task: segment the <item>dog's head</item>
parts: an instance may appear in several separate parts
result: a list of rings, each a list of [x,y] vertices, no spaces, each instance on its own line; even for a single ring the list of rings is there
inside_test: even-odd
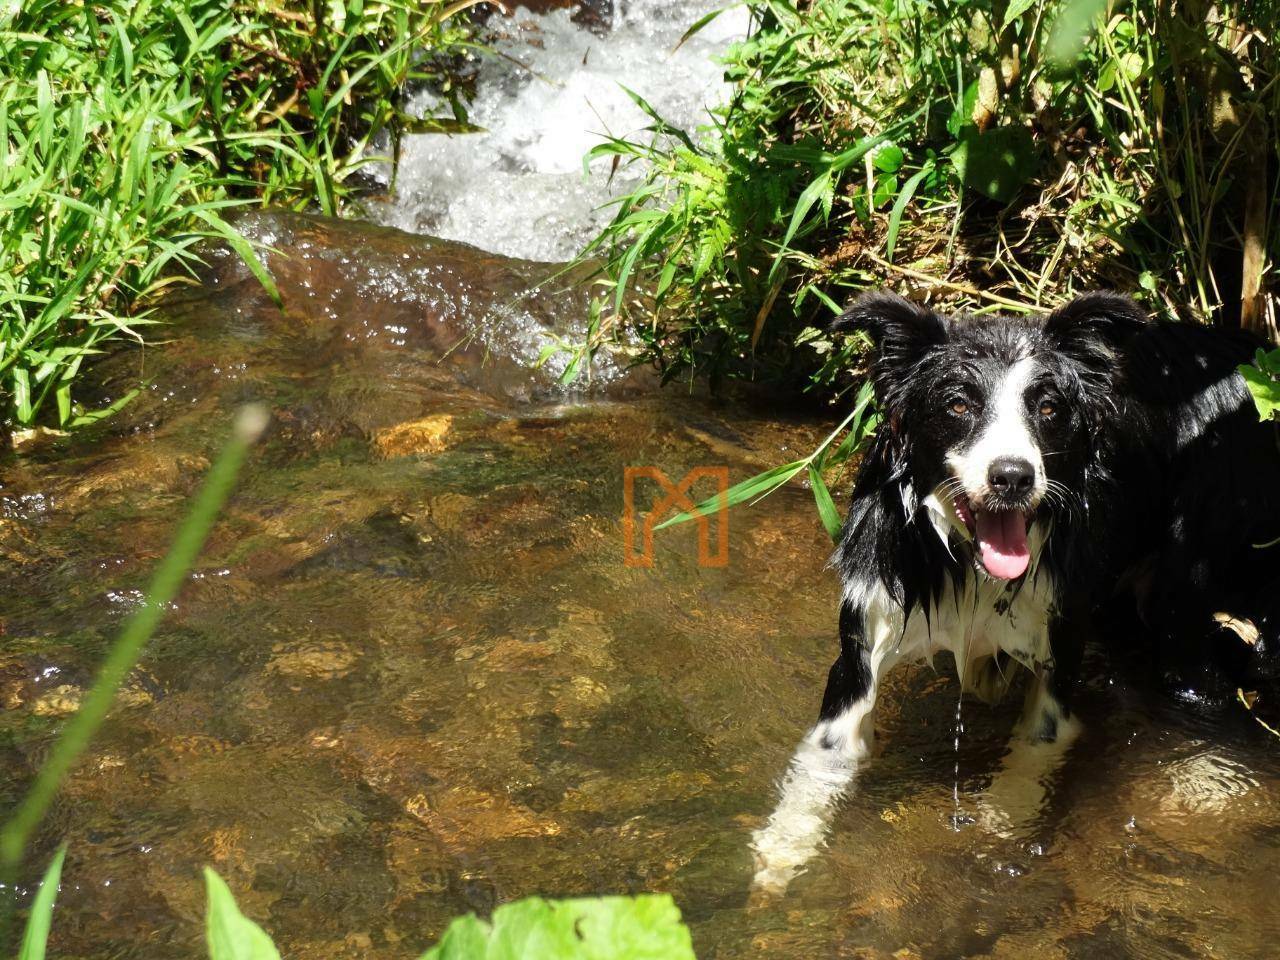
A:
[[[926,509],[944,541],[953,535],[974,545],[974,564],[992,578],[1007,580],[1022,576],[1029,566],[1037,524],[1043,537],[1054,523],[1067,522],[1083,508],[1085,473],[1098,448],[1096,441],[1110,409],[1120,349],[1146,323],[1142,311],[1127,298],[1105,293],[1083,295],[1045,318],[942,316],[890,293],[876,293],[860,297],[836,322],[836,329],[864,329],[873,343],[871,375],[890,435],[883,447],[893,459],[893,475],[910,490],[908,510]]]

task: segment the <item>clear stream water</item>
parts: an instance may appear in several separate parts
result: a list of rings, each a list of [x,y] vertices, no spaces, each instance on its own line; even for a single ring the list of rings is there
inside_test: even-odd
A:
[[[20,898],[58,842],[70,843],[53,938],[53,957],[158,959],[203,956],[201,865],[213,865],[290,958],[414,958],[455,915],[528,895],[669,890],[686,913],[700,958],[1273,958],[1280,929],[1274,878],[1280,874],[1280,750],[1250,724],[1207,722],[1096,673],[1082,707],[1086,728],[1039,816],[1017,840],[989,833],[972,814],[999,764],[1016,709],[965,703],[958,740],[957,687],[946,665],[895,672],[882,698],[878,758],[834,820],[826,849],[781,897],[753,893],[750,836],[768,814],[790,751],[814,715],[834,648],[838,585],[824,565],[830,549],[805,490],[788,490],[731,517],[729,566],[700,568],[692,529],[661,533],[652,570],[624,565],[621,522],[623,466],[655,463],[674,476],[695,465],[726,465],[735,479],[806,451],[828,426],[739,403],[710,404],[614,371],[590,395],[565,395],[523,361],[529,332],[582,311],[574,294],[517,295],[545,278],[545,269],[454,244],[358,225],[267,215],[251,228],[276,240],[283,313],[229,262],[167,307],[181,327],[172,343],[110,358],[97,372],[105,398],[145,375],[146,393],[103,427],[4,461],[0,507],[0,805],[10,806],[29,781],[156,564],[239,403],[256,398],[271,405],[275,419],[200,563],[39,835]]]

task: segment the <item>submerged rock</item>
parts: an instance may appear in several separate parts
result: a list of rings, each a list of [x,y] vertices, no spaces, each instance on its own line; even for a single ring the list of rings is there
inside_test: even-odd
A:
[[[281,296],[278,307],[237,256],[223,249],[213,253],[199,292],[174,295],[163,308],[164,315],[199,328],[206,328],[211,306],[242,335],[254,339],[288,336],[305,350],[291,359],[317,368],[378,355],[391,380],[425,378],[438,386],[451,379],[495,397],[520,400],[566,393],[557,380],[567,364],[567,355],[554,355],[539,365],[545,349],[557,336],[573,341],[586,337],[589,298],[583,282],[590,270],[504,257],[464,244],[355,221],[265,210],[242,216],[236,226],[256,244]],[[582,384],[615,390],[637,378],[626,373],[627,358],[605,348],[597,356]],[[374,371],[363,367],[362,390],[387,388]],[[222,377],[235,380],[241,374],[234,365],[218,364]],[[403,365],[407,361],[422,362],[428,370],[407,371]]]
[[[437,453],[443,450],[454,419],[452,415],[442,414],[410,421],[377,432],[372,440],[375,448],[383,457],[392,457],[423,453]]]
[[[338,641],[315,641],[296,644],[278,644],[273,649],[273,654],[267,665],[267,670],[287,677],[325,680],[342,678],[350,673],[359,659],[359,653],[351,645]]]
[[[61,684],[36,698],[31,705],[32,712],[38,716],[47,716],[60,717],[69,715],[76,712],[80,707],[83,696],[83,692],[80,687],[70,684]]]

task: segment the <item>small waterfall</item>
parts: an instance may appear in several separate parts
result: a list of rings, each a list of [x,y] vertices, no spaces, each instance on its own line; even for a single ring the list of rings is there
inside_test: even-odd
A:
[[[494,53],[482,58],[469,120],[487,132],[452,136],[433,134],[405,138],[395,197],[377,216],[387,225],[462,241],[508,256],[543,261],[570,260],[611,214],[597,208],[625,190],[636,174],[620,171],[610,184],[609,160],[597,162],[584,177],[583,157],[606,133],[627,137],[649,122],[624,91],[624,86],[643,97],[667,120],[690,131],[707,123],[707,108],[721,104],[728,94],[716,56],[747,31],[748,17],[740,7],[725,12],[676,50],[681,37],[698,18],[724,4],[718,0],[631,0],[615,9],[611,29],[601,35],[573,21],[567,9],[539,15],[519,9],[509,18],[495,18]],[[410,108],[415,115],[447,115],[448,108],[426,92]]]

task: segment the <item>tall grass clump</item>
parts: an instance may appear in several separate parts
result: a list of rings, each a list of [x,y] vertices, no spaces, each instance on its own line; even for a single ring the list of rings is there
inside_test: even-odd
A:
[[[393,0],[304,3],[299,0],[107,0],[90,5],[36,0],[0,7],[0,419],[10,427],[42,421],[72,427],[96,416],[76,405],[72,389],[84,362],[111,339],[142,336],[151,299],[195,262],[195,246],[202,237],[218,236],[237,249],[272,290],[248,244],[226,223],[228,207],[257,200],[336,212],[353,186],[376,137],[395,143],[400,129],[422,120],[403,114],[401,92],[408,83],[442,80],[441,58],[458,49],[467,35],[454,16],[476,1]]]
[[[1023,310],[1051,306],[1081,288],[1110,287],[1138,293],[1154,311],[1184,319],[1225,321],[1275,333],[1274,265],[1280,252],[1280,227],[1274,215],[1280,166],[1280,87],[1276,44],[1280,13],[1272,3],[1141,0],[984,0],[954,5],[905,0],[746,0],[754,29],[724,57],[732,94],[700,131],[677,130],[652,111],[646,133],[598,145],[589,158],[645,166],[641,185],[616,201],[616,215],[586,252],[601,259],[609,309],[600,330],[630,329],[665,376],[745,377],[826,392],[848,384],[853,348],[821,333],[832,312],[854,291],[890,283],[954,308]]]

